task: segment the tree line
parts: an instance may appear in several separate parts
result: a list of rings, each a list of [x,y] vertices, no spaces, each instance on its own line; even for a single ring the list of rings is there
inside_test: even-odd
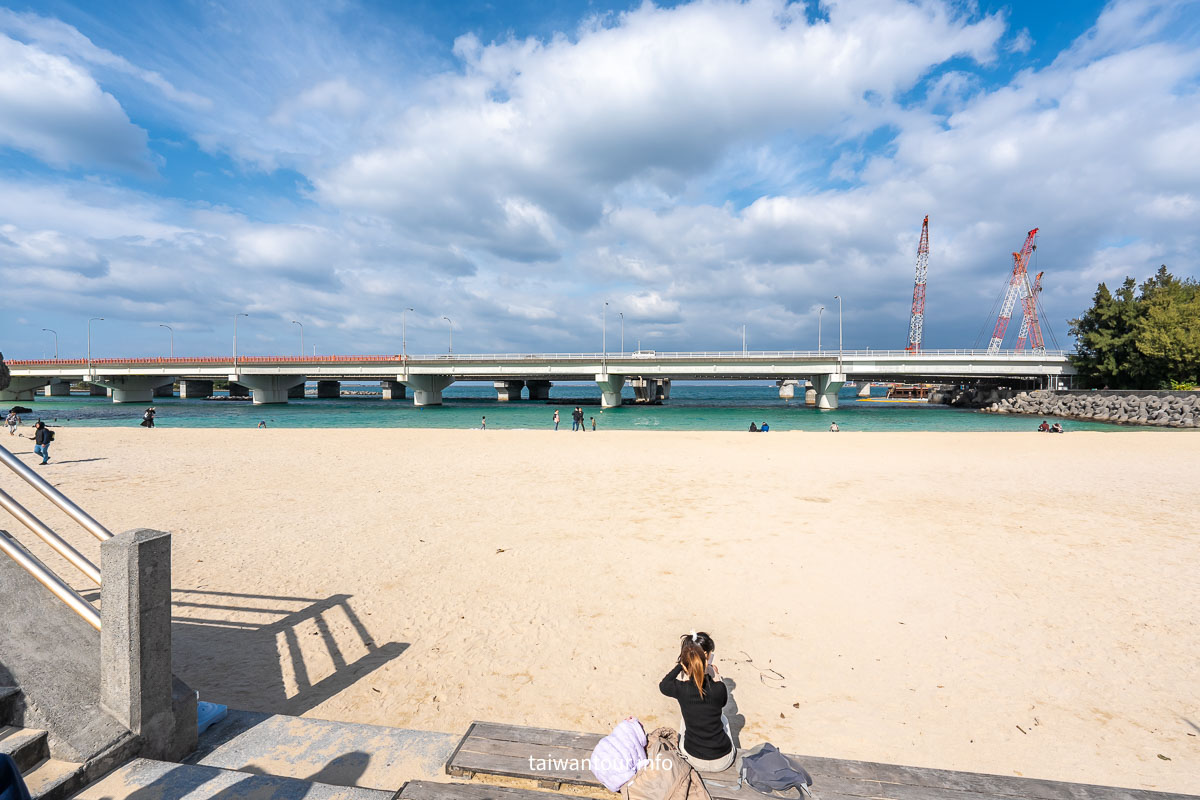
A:
[[[1084,388],[1159,389],[1191,389],[1200,383],[1200,283],[1193,279],[1178,279],[1164,266],[1140,286],[1129,276],[1114,294],[1103,282],[1099,284],[1091,306],[1079,318],[1070,320],[1070,333],[1076,338],[1077,352],[1071,359],[1079,373],[1077,384]]]

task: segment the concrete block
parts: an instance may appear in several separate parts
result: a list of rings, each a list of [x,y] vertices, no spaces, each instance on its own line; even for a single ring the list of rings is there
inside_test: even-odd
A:
[[[334,380],[319,380],[317,383],[317,393],[316,395],[318,399],[338,399],[340,396],[340,381]]]
[[[100,697],[102,706],[118,721],[145,741],[144,754],[155,757],[169,755],[174,732],[171,662],[171,538],[169,533],[147,529],[135,529],[115,536],[101,543],[102,586],[100,664]]]

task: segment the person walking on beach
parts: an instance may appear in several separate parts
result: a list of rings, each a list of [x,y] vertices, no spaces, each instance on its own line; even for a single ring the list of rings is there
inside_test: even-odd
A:
[[[596,421],[594,416],[590,418],[591,429],[593,432],[596,431]]]
[[[486,430],[487,425],[486,422],[486,416],[482,416],[481,426],[481,430]]]
[[[16,432],[21,423],[21,418],[15,411],[11,410],[10,411],[6,418],[5,423],[8,428],[10,436],[16,435]]]
[[[712,658],[716,645],[707,633],[694,631],[681,637],[681,649],[676,665],[659,683],[660,693],[677,700],[682,718],[680,724],[680,750],[685,759],[700,772],[721,772],[733,764],[736,754],[728,722],[722,711],[728,700],[728,690],[720,675]]]
[[[42,421],[38,420],[35,425],[35,429],[34,442],[35,442],[34,453],[43,457],[41,463],[43,465],[49,462],[48,448],[54,437],[54,433],[48,429]]]
[[[559,427],[560,417],[559,410],[555,409],[553,416],[553,422],[554,430],[557,431]]]
[[[583,424],[583,414],[580,406],[573,409],[572,415],[573,425],[572,430],[577,431],[582,430]]]

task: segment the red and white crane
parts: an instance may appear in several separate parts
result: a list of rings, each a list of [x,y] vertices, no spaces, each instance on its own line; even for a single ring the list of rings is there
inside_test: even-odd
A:
[[[928,229],[929,218],[927,214],[924,219],[917,254],[915,280],[910,321],[909,339],[906,350],[912,352],[920,352],[922,345],[926,282],[928,267],[929,250]]]
[[[1019,335],[1014,349],[1019,352],[1024,349],[1027,338],[1034,353],[1045,353],[1045,348],[1037,312],[1037,297],[1041,290],[1041,283],[1044,272],[1039,272],[1036,276],[1029,292],[1022,296],[1024,313]]]
[[[1033,296],[1028,283],[1027,265],[1030,257],[1036,246],[1034,242],[1039,228],[1034,228],[1028,232],[1027,237],[1021,251],[1013,253],[1013,269],[992,337],[987,348],[988,355],[997,353],[1002,345],[1012,313],[1018,298]],[[1041,344],[1040,327],[1037,333],[1039,346]]]

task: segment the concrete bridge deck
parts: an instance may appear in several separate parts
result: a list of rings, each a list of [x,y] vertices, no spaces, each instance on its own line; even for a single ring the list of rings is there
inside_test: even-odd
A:
[[[1046,384],[1074,375],[1067,352],[952,350],[909,351],[867,349],[835,351],[687,352],[395,355],[202,357],[27,360],[9,361],[13,385],[0,395],[0,400],[32,400],[35,390],[68,382],[85,382],[109,388],[115,402],[149,402],[159,388],[177,380],[194,383],[197,391],[185,396],[203,396],[214,380],[225,380],[250,389],[256,403],[285,403],[306,380],[326,384],[344,380],[382,382],[386,398],[399,399],[412,389],[416,405],[439,405],[443,390],[456,381],[493,381],[501,400],[518,399],[527,386],[530,399],[546,399],[551,381],[596,381],[607,407],[621,404],[621,389],[629,382],[639,400],[666,400],[671,380],[776,380],[784,394],[800,381],[811,382],[821,408],[837,408],[837,392],[846,380],[925,382],[990,379],[1036,380]]]

